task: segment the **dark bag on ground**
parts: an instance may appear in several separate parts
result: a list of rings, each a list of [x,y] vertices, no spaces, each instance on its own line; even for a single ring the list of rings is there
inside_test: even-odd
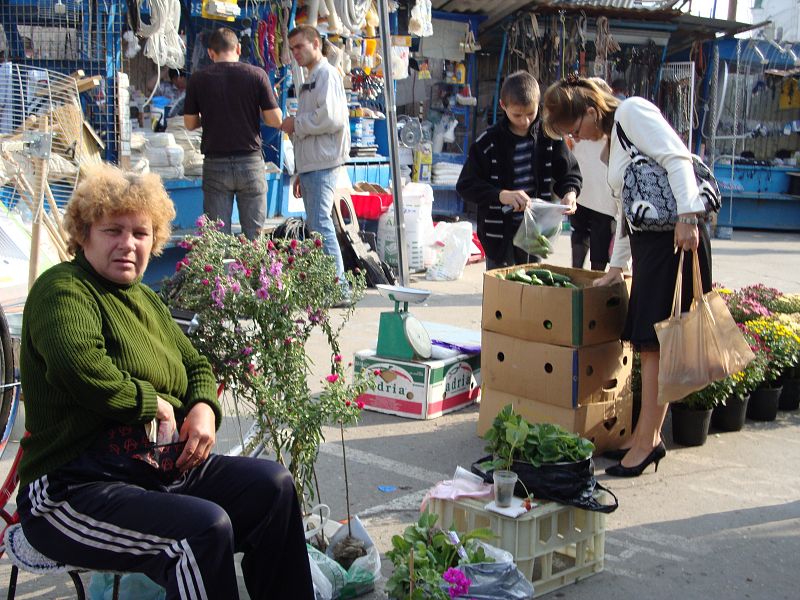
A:
[[[550,500],[587,510],[605,513],[614,512],[618,507],[618,499],[609,489],[598,483],[594,475],[594,467],[592,457],[582,461],[567,463],[543,464],[540,468],[524,461],[514,461],[511,470],[518,474],[519,480],[515,489],[515,494],[523,498],[526,494],[525,489],[536,498]],[[491,456],[487,456],[472,464],[472,472],[480,476],[488,483],[493,483],[492,471],[484,471],[480,465],[485,462],[493,460]],[[596,491],[607,492],[613,499],[613,504],[603,506],[595,496]]]
[[[629,226],[636,230],[645,231],[667,231],[674,230],[677,219],[677,203],[670,186],[667,171],[654,159],[640,152],[627,136],[618,121],[616,127],[618,138],[624,150],[629,153],[632,161],[625,170],[621,195],[623,210]],[[718,211],[721,205],[721,194],[716,179],[707,165],[706,166],[698,156],[691,154],[694,172],[701,198],[704,203],[706,215]]]
[[[345,270],[352,270],[358,269],[364,272],[368,286],[373,287],[378,284],[394,285],[397,281],[394,273],[391,267],[380,259],[373,246],[365,240],[360,231],[354,207],[349,194],[337,192],[334,202],[332,215],[341,251]]]

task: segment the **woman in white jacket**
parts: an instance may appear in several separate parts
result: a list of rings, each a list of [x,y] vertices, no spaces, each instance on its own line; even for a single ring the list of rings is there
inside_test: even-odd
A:
[[[667,453],[660,434],[668,406],[658,404],[659,345],[653,324],[670,316],[680,250],[698,250],[704,291],[711,288],[711,254],[707,230],[699,217],[706,212],[696,182],[690,153],[655,105],[642,98],[634,97],[620,101],[590,80],[571,76],[550,86],[543,97],[545,126],[551,135],[596,141],[607,135],[608,182],[615,197],[620,199],[625,171],[631,161],[630,155],[622,146],[619,133],[620,127],[639,151],[657,161],[667,172],[670,185],[677,202],[678,221],[673,231],[653,232],[637,230],[625,217],[620,204],[616,237],[609,270],[595,285],[608,285],[621,279],[623,271],[631,258],[633,279],[627,318],[621,339],[629,340],[641,354],[642,404],[640,416],[628,447],[616,455],[622,460],[605,471],[610,475],[632,477],[638,476],[653,462],[656,468]],[[691,261],[684,261],[683,306],[689,307],[691,300]]]

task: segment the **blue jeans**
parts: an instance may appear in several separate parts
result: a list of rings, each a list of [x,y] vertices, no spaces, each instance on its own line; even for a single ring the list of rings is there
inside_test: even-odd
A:
[[[213,158],[205,158],[203,164],[203,211],[212,220],[221,219],[225,224],[222,231],[230,235],[234,195],[236,196],[240,222],[244,235],[251,240],[258,238],[266,217],[266,194],[267,190],[264,161],[260,153],[250,155]]]
[[[326,254],[334,258],[337,275],[341,283],[345,281],[343,260],[332,217],[332,212],[339,167],[309,172],[298,174],[305,208],[307,224],[312,231],[320,233],[323,238],[323,249]]]

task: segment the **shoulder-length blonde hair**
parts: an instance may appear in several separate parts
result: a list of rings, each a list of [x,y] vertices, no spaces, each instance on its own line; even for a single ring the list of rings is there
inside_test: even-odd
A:
[[[153,245],[151,254],[155,256],[160,254],[171,233],[171,223],[176,215],[173,203],[166,191],[159,176],[154,174],[141,175],[124,171],[112,165],[104,164],[90,169],[86,176],[82,178],[67,206],[64,218],[64,226],[69,236],[68,251],[74,254],[88,238],[91,226],[107,216],[122,214],[145,214],[152,220],[153,230]]]
[[[563,138],[563,131],[570,126],[584,114],[588,108],[592,107],[598,112],[599,120],[598,125],[606,135],[610,135],[613,125],[615,112],[621,101],[613,96],[607,85],[600,86],[593,78],[580,78],[572,75],[549,86],[543,97],[543,124],[546,134],[555,139]]]

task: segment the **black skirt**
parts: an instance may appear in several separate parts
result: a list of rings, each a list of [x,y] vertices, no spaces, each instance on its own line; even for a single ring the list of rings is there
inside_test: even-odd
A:
[[[632,285],[626,321],[621,338],[630,341],[637,351],[658,351],[659,345],[653,324],[668,318],[671,312],[680,254],[674,252],[674,232],[634,232],[629,232],[632,258]],[[700,224],[699,229],[700,239],[698,250],[703,292],[710,292],[712,283],[711,266],[711,249],[707,226]],[[688,311],[693,297],[692,256],[688,252],[684,258],[682,297],[682,311]]]

